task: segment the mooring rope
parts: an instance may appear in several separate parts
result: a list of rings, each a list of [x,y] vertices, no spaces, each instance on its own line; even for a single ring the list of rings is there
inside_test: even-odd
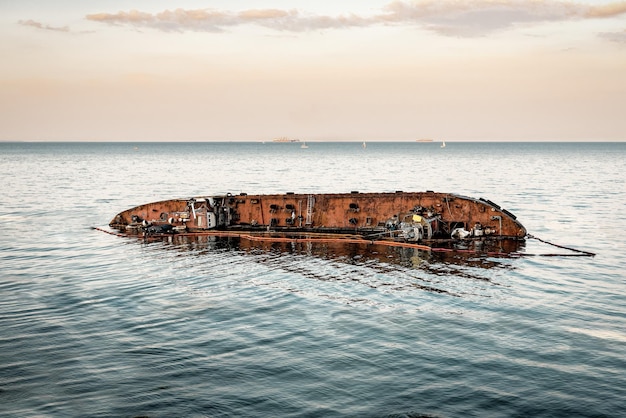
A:
[[[112,235],[120,237],[128,237],[128,235],[126,234],[118,233],[110,231],[97,227],[92,227],[92,229]]]
[[[342,235],[339,237],[328,237],[327,234],[321,234],[317,236],[299,237],[281,237],[257,235],[240,232],[212,231],[205,231],[201,232],[190,232],[178,233],[173,236],[206,236],[233,237],[260,242],[279,242],[300,243],[304,242],[327,243],[352,243],[357,244],[380,245],[394,247],[412,248],[431,252],[479,254],[489,256],[520,257],[542,256],[549,257],[569,257],[582,256],[593,257],[597,254],[586,251],[560,245],[552,243],[529,234],[525,236],[530,239],[535,239],[541,242],[560,248],[574,252],[577,254],[563,254],[555,253],[535,254],[515,252],[488,252],[466,249],[456,249],[450,248],[432,247],[425,245],[399,241],[377,240],[365,239],[361,237],[356,237],[352,235]],[[112,235],[120,237],[129,237],[133,235],[109,231],[98,227],[92,227],[92,229]],[[156,234],[154,235],[143,235],[144,239],[152,237],[159,238],[172,235],[166,234]]]
[[[530,239],[535,239],[543,243],[559,248],[565,249],[577,253],[575,254],[550,254],[552,253],[544,254],[527,254],[519,253],[520,256],[559,256],[568,257],[574,256],[593,257],[597,254],[590,252],[569,247],[556,244],[539,238],[530,234],[527,234],[526,237]]]

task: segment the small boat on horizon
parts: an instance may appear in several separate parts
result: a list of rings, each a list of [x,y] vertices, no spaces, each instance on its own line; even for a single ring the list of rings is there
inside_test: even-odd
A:
[[[442,141],[441,148],[445,148],[446,146],[446,145],[445,141]]]

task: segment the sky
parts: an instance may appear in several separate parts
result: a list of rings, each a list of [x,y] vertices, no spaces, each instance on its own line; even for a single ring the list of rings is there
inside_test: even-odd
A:
[[[626,1],[484,0],[361,0],[357,1],[247,0],[118,1],[114,0],[0,0],[0,141],[260,141],[284,136],[307,141],[412,141],[425,138],[450,141],[626,141]]]

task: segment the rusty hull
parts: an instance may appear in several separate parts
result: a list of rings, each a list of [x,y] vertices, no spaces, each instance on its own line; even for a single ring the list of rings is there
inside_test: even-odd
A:
[[[119,213],[110,221],[110,226],[124,232],[199,232],[213,230],[294,232],[307,233],[356,234],[368,238],[374,236],[386,239],[420,241],[447,240],[457,238],[455,230],[462,230],[471,234],[460,238],[473,238],[524,239],[527,230],[516,219],[514,215],[488,200],[471,198],[454,194],[426,192],[363,193],[356,192],[333,194],[299,194],[293,193],[264,195],[232,194],[168,200],[141,205]]]

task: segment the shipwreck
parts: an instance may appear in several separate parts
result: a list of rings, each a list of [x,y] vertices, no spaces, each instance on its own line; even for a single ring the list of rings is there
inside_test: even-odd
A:
[[[317,194],[288,193],[282,194],[226,194],[166,200],[140,205],[117,214],[108,225],[126,235],[138,234],[145,236],[172,234],[240,234],[249,237],[297,237],[301,239],[316,240],[337,238],[403,245],[426,246],[467,240],[520,242],[526,238],[527,231],[512,213],[489,200],[433,191],[413,192],[363,193],[353,191],[349,193]]]

